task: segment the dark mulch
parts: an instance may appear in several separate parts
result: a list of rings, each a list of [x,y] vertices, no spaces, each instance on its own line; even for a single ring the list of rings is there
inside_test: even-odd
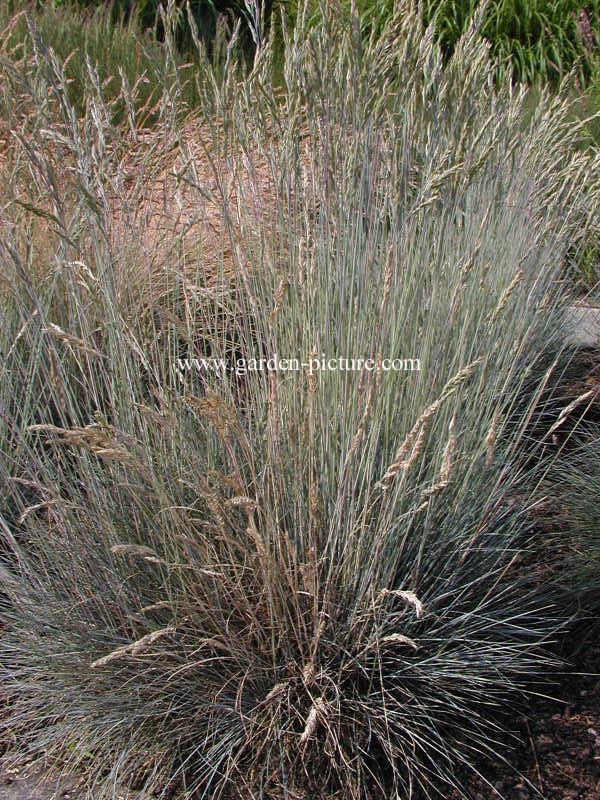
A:
[[[482,769],[492,786],[487,785],[483,780],[472,777],[465,780],[467,790],[472,800],[539,800],[600,800],[600,645],[597,634],[587,642],[573,660],[573,665],[578,674],[569,675],[551,691],[556,700],[539,700],[528,711],[528,716],[516,717],[514,728],[521,742],[508,757],[515,771],[510,771],[504,763]],[[455,800],[456,795],[450,794],[446,800]]]

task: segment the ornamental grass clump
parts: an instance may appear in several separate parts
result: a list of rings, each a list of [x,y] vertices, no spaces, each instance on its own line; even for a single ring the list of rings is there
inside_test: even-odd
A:
[[[562,262],[592,208],[597,157],[570,148],[577,138],[563,100],[544,97],[528,125],[523,125],[524,92],[496,87],[485,44],[465,37],[448,63],[406,5],[377,38],[364,44],[350,15],[326,12],[323,25],[286,31],[283,87],[274,82],[272,45],[264,42],[247,71],[231,46],[227,64],[215,73],[198,43],[198,128],[185,123],[176,81],[165,82],[157,129],[144,138],[131,120],[132,164],[168,140],[164,167],[188,192],[166,196],[203,238],[206,203],[221,210],[209,262],[203,250],[172,249],[161,266],[130,246],[131,227],[118,224],[128,200],[121,161],[108,144],[119,138],[103,108],[102,87],[91,89],[85,118],[73,114],[60,83],[60,63],[42,49],[30,77],[36,92],[49,80],[53,96],[13,142],[9,160],[12,193],[3,209],[0,397],[1,665],[8,711],[1,721],[12,763],[43,761],[82,778],[93,800],[113,798],[122,786],[164,798],[430,797],[462,784],[464,772],[483,770],[487,758],[506,758],[507,711],[521,706],[555,664],[551,648],[567,621],[556,590],[544,577],[556,540],[541,543],[531,521],[532,424],[549,380],[548,352],[561,353]]]

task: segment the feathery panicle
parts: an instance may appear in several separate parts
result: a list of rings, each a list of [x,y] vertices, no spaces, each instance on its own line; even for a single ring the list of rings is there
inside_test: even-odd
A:
[[[136,656],[143,652],[148,650],[153,643],[162,637],[175,633],[176,629],[172,625],[167,627],[150,633],[138,640],[130,644],[117,649],[106,655],[96,660],[88,666],[93,669],[105,666],[113,661],[120,659],[125,656]]]

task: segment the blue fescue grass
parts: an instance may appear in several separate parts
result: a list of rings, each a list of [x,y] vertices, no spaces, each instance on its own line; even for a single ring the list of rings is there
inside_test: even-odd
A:
[[[393,16],[377,41],[361,42],[353,18],[333,12],[322,25],[285,34],[284,91],[273,88],[274,46],[265,42],[248,73],[233,54],[217,73],[200,50],[196,83],[202,109],[182,124],[178,81],[164,82],[156,131],[142,134],[134,118],[121,142],[100,85],[89,90],[84,120],[73,114],[60,64],[41,49],[27,80],[34,89],[57,88],[42,120],[25,119],[7,163],[12,190],[1,243],[2,269],[0,528],[3,542],[0,650],[13,761],[49,759],[82,776],[93,799],[113,798],[120,783],[163,797],[429,797],[461,784],[459,775],[505,753],[506,715],[540,687],[557,662],[551,648],[570,616],[544,570],[561,548],[552,538],[542,556],[532,521],[541,462],[550,475],[554,458],[535,442],[531,428],[563,347],[560,319],[567,296],[560,280],[563,260],[594,208],[596,155],[576,152],[577,128],[568,118],[568,100],[544,96],[524,126],[525,90],[496,88],[486,46],[464,37],[448,64],[415,14]],[[182,356],[270,357],[371,359],[377,369],[180,375],[173,366]],[[419,358],[421,370],[384,371],[386,358]],[[164,226],[178,246],[147,257]],[[126,188],[147,166],[159,180]],[[167,41],[164,75],[173,64]]]

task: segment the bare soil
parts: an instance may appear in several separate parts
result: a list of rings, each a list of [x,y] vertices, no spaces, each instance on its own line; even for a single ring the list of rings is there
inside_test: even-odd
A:
[[[521,743],[509,758],[515,770],[511,773],[504,763],[484,771],[490,785],[477,778],[465,779],[466,789],[471,800],[541,800],[600,800],[600,646],[597,633],[593,640],[584,644],[574,663],[574,673],[565,677],[563,682],[552,690],[556,700],[540,700],[529,710],[528,715],[515,719],[515,728]],[[456,800],[456,795],[450,795],[446,800]]]

